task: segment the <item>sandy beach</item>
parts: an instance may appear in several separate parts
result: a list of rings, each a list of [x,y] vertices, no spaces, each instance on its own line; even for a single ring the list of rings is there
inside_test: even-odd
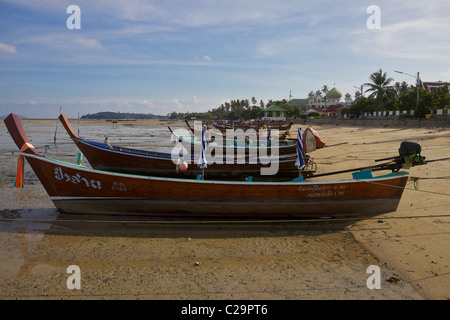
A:
[[[231,222],[160,222],[129,219],[65,216],[57,213],[47,195],[27,164],[24,189],[13,188],[17,159],[17,150],[2,121],[0,125],[1,152],[0,185],[0,300],[20,299],[77,300],[95,299],[198,300],[326,300],[397,300],[450,299],[450,201],[448,160],[435,162],[409,169],[410,176],[417,178],[408,182],[397,211],[371,219],[339,222]],[[397,156],[401,141],[420,142],[423,156],[429,160],[450,157],[450,129],[421,129],[351,127],[343,125],[317,125],[310,122],[302,127],[310,126],[317,131],[327,146],[311,153],[321,173],[373,165],[375,159]],[[107,121],[79,121],[80,135],[93,140],[101,140],[107,135],[123,144],[164,149],[171,145],[166,122],[153,121],[119,122],[115,128]],[[56,120],[24,120],[25,130],[38,150],[66,160],[76,161],[77,149],[60,126],[54,143]],[[69,289],[67,267],[77,265],[81,271],[81,289]],[[378,266],[381,272],[381,289],[369,289],[367,283],[369,266]],[[351,179],[349,174],[334,175],[332,179]],[[78,125],[74,119],[73,126],[76,130]],[[317,180],[331,180],[324,177]]]

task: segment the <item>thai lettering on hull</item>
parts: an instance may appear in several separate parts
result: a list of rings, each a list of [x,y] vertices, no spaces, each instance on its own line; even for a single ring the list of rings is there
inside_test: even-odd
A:
[[[345,185],[335,186],[323,185],[325,186],[317,185],[314,185],[310,186],[299,186],[298,191],[305,192],[307,192],[307,197],[310,198],[323,198],[337,196],[344,196],[345,194],[345,189],[346,189]]]
[[[84,184],[86,187],[91,188],[98,189],[102,189],[102,184],[100,180],[90,179],[90,180],[82,176],[78,173],[75,175],[71,175],[67,173],[65,173],[61,167],[55,167],[54,174],[55,172],[55,179],[61,181],[74,184]]]

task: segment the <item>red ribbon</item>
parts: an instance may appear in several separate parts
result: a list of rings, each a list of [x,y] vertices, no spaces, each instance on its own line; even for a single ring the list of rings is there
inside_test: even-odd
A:
[[[18,188],[23,188],[24,167],[24,157],[23,155],[19,155],[17,167],[17,171],[15,183],[15,187]],[[21,147],[20,152],[22,152],[29,148],[35,148],[29,143],[27,142]]]

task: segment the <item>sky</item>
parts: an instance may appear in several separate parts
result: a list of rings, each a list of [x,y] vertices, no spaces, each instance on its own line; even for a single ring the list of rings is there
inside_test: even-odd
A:
[[[204,112],[218,107],[226,101],[255,98],[260,101],[307,98],[309,92],[320,90],[324,85],[354,95],[358,88],[369,80],[370,74],[381,69],[396,81],[415,85],[415,76],[419,71],[422,81],[450,81],[450,0],[376,1],[348,0],[344,1],[260,0],[115,0],[33,0],[0,0],[0,116],[13,112],[29,118],[56,118],[61,110],[70,117],[103,111],[146,113],[166,115],[172,112]],[[74,4],[80,12],[70,10]]]

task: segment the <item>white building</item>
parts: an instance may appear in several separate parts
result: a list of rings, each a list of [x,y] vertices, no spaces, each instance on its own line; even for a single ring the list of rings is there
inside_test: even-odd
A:
[[[334,87],[334,88],[327,92],[324,97],[319,89],[315,94],[312,90],[308,95],[308,100],[307,107],[320,107],[325,109],[331,106],[338,105],[344,105],[346,106],[352,104],[352,96],[348,93],[346,94],[343,103],[341,99],[343,95],[339,90]]]

